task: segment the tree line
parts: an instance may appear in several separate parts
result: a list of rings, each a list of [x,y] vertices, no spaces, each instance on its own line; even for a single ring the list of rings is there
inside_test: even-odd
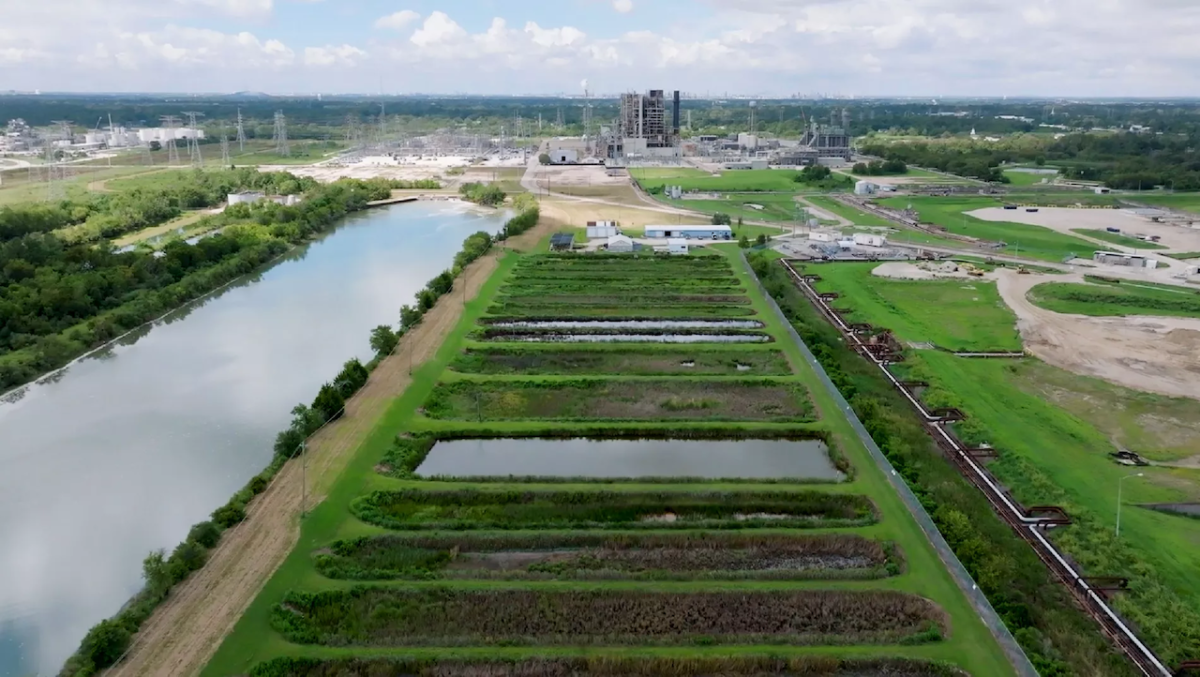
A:
[[[369,201],[389,197],[392,185],[389,181],[342,180],[325,186],[313,185],[300,204],[292,206],[262,205],[263,220],[228,228],[193,245],[180,241],[169,243],[159,251],[136,250],[119,252],[106,243],[68,242],[49,227],[79,215],[75,207],[23,208],[5,212],[0,221],[9,224],[7,234],[24,233],[0,243],[0,389],[11,388],[65,364],[75,357],[238,277],[248,273],[351,212],[364,209]],[[274,176],[273,182],[295,181],[287,174]],[[201,178],[202,184],[213,190],[210,178]],[[125,204],[120,201],[106,201],[104,205]],[[230,186],[218,184],[223,192]]]

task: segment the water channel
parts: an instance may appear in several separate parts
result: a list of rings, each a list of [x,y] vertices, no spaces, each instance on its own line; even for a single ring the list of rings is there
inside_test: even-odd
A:
[[[311,400],[321,384],[334,376],[349,357],[370,358],[369,329],[398,320],[398,311],[428,280],[447,267],[469,233],[500,230],[504,215],[480,212],[457,202],[399,204],[355,215],[330,234],[257,274],[190,306],[39,383],[8,395],[0,404],[0,677],[55,674],[91,625],[113,614],[140,588],[141,559],[154,548],[171,548],[271,460],[273,436],[288,423],[291,407]]]
[[[838,480],[842,476],[830,460],[826,445],[818,440],[794,441],[782,440],[596,440],[580,439],[476,439],[437,442],[417,471],[421,476],[521,476],[610,478],[675,477]]]

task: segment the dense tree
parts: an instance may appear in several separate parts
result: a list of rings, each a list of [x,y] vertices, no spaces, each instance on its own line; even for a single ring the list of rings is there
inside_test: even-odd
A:
[[[102,669],[114,664],[128,648],[132,634],[122,624],[115,620],[105,620],[93,627],[84,639],[82,645],[82,653],[86,660],[95,668]]]
[[[330,421],[340,417],[344,410],[345,400],[341,390],[333,384],[327,383],[322,386],[313,402],[312,409],[318,413],[324,421]]]
[[[399,341],[399,338],[395,331],[388,325],[379,325],[372,330],[370,341],[370,346],[377,355],[388,355],[394,350]]]
[[[712,214],[711,223],[714,225],[732,225],[732,221],[730,215],[720,212]]]

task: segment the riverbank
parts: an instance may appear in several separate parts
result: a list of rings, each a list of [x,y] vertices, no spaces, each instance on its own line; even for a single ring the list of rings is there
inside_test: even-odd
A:
[[[114,677],[140,677],[146,675],[191,675],[202,668],[279,565],[299,541],[299,518],[306,497],[308,509],[316,506],[397,397],[403,394],[412,381],[411,373],[433,358],[460,320],[466,304],[477,297],[496,271],[505,252],[498,249],[468,265],[458,279],[455,293],[442,297],[417,326],[404,334],[395,350],[377,366],[366,385],[346,403],[346,415],[321,431],[310,442],[302,463],[287,463],[266,491],[248,505],[246,520],[227,531],[220,544],[210,552],[208,563],[179,586],[143,625],[124,661],[104,674]],[[505,248],[526,249],[535,246],[556,224],[544,218],[536,228],[505,241]]]

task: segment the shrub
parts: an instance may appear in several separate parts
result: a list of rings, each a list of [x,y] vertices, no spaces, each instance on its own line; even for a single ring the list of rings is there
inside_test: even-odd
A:
[[[235,504],[228,504],[218,509],[212,513],[212,521],[225,530],[243,521],[247,517],[243,507]]]
[[[187,537],[187,541],[191,541],[210,549],[216,546],[220,538],[220,530],[212,521],[204,521],[193,526]]]
[[[129,646],[132,635],[126,627],[114,619],[107,619],[94,626],[87,634],[82,642],[81,651],[86,660],[97,669],[102,669],[113,665]]]

